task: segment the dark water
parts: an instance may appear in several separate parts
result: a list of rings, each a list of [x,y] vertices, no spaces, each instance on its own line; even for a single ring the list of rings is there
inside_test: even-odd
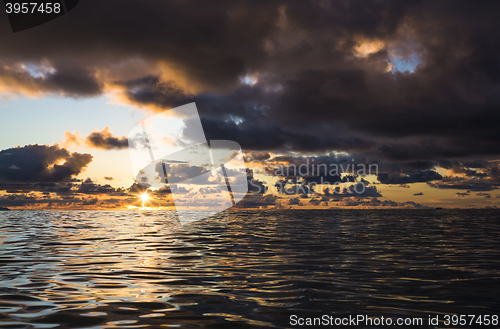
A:
[[[376,317],[423,317],[448,314],[500,314],[500,212],[493,210],[315,210],[245,211],[221,214],[216,217],[183,226],[178,225],[171,213],[164,211],[123,211],[1,212],[0,220],[0,327],[17,328],[158,328],[162,327],[223,328],[298,327],[290,325],[290,316],[317,317],[327,314],[336,317],[364,314]]]

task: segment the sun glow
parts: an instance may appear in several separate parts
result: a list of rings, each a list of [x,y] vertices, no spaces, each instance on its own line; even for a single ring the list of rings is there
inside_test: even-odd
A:
[[[150,198],[148,194],[146,193],[148,192],[144,192],[144,193],[140,195],[140,197],[143,203],[148,201],[149,199],[150,201]]]

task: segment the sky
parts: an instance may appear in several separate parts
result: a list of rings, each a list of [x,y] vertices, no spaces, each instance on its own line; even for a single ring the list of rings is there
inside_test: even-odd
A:
[[[147,206],[173,207],[172,189],[182,190],[182,186],[166,186],[157,190],[138,185],[130,160],[128,134],[143,119],[195,101],[207,140],[230,140],[238,143],[245,157],[247,182],[250,192],[238,207],[319,208],[494,208],[500,206],[500,29],[499,2],[441,1],[228,1],[83,1],[65,15],[36,27],[13,34],[6,14],[0,14],[0,206],[15,209],[123,209]],[[376,165],[376,171],[368,173],[313,173],[320,164],[332,168],[352,164],[358,167]],[[180,178],[194,168],[174,164],[168,168]],[[339,189],[314,186],[320,179],[339,184]],[[205,199],[220,193],[204,182]],[[184,196],[194,198],[191,190],[187,189]],[[296,171],[302,165],[306,174]],[[150,200],[140,198],[148,192]]]

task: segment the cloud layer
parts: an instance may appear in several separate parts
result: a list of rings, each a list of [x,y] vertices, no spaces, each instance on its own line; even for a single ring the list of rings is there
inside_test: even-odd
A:
[[[35,96],[50,94],[77,98],[111,94],[119,101],[158,111],[195,101],[201,114],[207,139],[232,139],[260,159],[267,159],[269,153],[299,157],[282,161],[297,161],[312,154],[321,155],[325,163],[340,162],[335,152],[345,152],[359,163],[375,163],[379,165],[378,180],[385,184],[407,184],[428,181],[431,187],[486,191],[497,189],[499,184],[500,123],[500,22],[497,17],[500,7],[498,2],[473,3],[465,1],[411,1],[397,2],[363,1],[337,2],[315,1],[216,2],[209,3],[190,1],[175,2],[147,0],[125,4],[117,0],[95,3],[83,2],[68,14],[47,24],[13,35],[7,22],[0,23],[0,93]],[[90,161],[86,156],[54,150],[67,164],[60,165],[46,160],[31,173],[11,162],[0,174],[12,180],[63,180],[79,172]],[[105,149],[127,148],[126,138],[114,136],[105,128],[88,136],[82,142],[89,147]],[[446,175],[437,172],[437,168],[444,168]],[[70,133],[67,139],[79,139]]]

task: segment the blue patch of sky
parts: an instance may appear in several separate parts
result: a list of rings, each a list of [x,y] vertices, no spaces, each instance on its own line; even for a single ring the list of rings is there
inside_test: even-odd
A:
[[[413,73],[419,64],[423,63],[417,54],[414,54],[410,57],[405,58],[403,57],[395,57],[391,56],[390,61],[393,66],[391,70],[392,73],[399,72],[406,72]]]
[[[52,74],[56,71],[53,68],[47,67],[31,64],[24,64],[23,67],[24,70],[29,73],[32,77],[37,78],[43,78],[48,74]]]
[[[240,80],[243,84],[250,85],[254,85],[257,81],[256,79],[249,76],[244,76],[246,77],[240,78]]]
[[[104,96],[95,98],[77,99],[52,97],[36,98],[24,98],[4,100],[0,100],[0,150],[12,147],[30,144],[53,144],[63,140],[65,131],[79,132],[83,138],[96,128],[100,131],[106,127],[110,127],[110,132],[117,136],[127,135],[144,115],[132,107],[109,104],[109,98]]]

